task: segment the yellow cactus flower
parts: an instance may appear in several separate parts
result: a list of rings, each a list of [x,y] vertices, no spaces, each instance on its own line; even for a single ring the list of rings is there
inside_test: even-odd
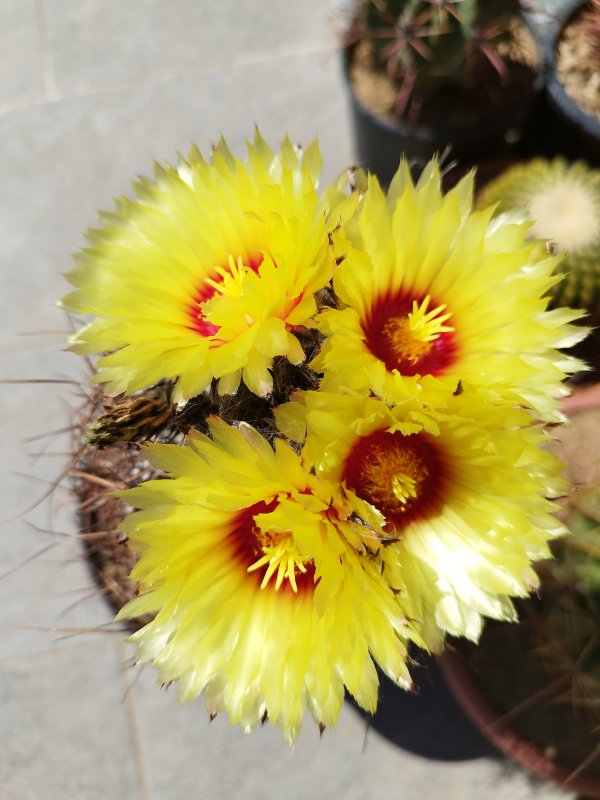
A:
[[[266,718],[279,725],[290,744],[297,738],[307,708],[319,725],[335,726],[346,687],[361,706],[372,712],[377,704],[378,680],[374,662],[399,685],[411,685],[406,663],[406,640],[421,642],[383,576],[380,536],[356,518],[354,507],[339,489],[305,470],[297,453],[281,439],[273,448],[252,428],[243,424],[234,429],[216,417],[210,421],[212,439],[194,432],[186,445],[150,445],[147,451],[151,462],[171,475],[170,480],[153,480],[121,495],[139,510],[128,517],[123,525],[133,547],[142,554],[131,576],[140,583],[140,594],[121,610],[118,619],[156,612],[155,619],[130,637],[138,646],[138,661],[153,661],[162,684],[177,680],[183,702],[204,693],[209,714],[223,710],[247,732]]]
[[[233,157],[224,141],[220,141],[208,162],[195,147],[177,167],[156,166],[154,180],[142,179],[134,185],[136,200],[118,199],[115,212],[101,215],[102,227],[88,233],[89,246],[77,256],[77,266],[65,276],[77,289],[61,301],[66,310],[97,317],[72,337],[71,349],[82,354],[105,354],[99,361],[95,382],[105,383],[108,394],[129,393],[167,379],[177,380],[173,399],[186,400],[204,390],[213,378],[220,378],[220,393],[234,393],[241,378],[253,393],[266,396],[273,386],[269,368],[277,355],[299,364],[306,357],[295,333],[317,312],[314,294],[329,282],[340,254],[336,250],[339,224],[355,203],[334,185],[321,198],[316,191],[321,159],[316,141],[299,153],[286,138],[275,155],[257,132],[244,162]]]
[[[342,487],[385,517],[384,534],[389,540],[383,552],[384,574],[410,616],[418,621],[427,647],[438,650],[446,633],[478,639],[483,616],[501,619],[515,619],[511,596],[525,596],[539,582],[530,562],[549,556],[547,541],[565,531],[552,514],[555,505],[550,500],[567,492],[560,462],[542,446],[547,442],[542,428],[531,424],[529,412],[515,407],[494,405],[466,392],[453,397],[443,413],[426,409],[413,397],[393,407],[379,399],[357,394],[333,394],[321,392],[298,392],[293,400],[276,411],[279,427],[297,441],[307,436],[302,453],[307,466],[313,465],[317,475]]]
[[[462,385],[474,385],[492,401],[524,405],[545,420],[561,419],[556,398],[567,393],[562,379],[582,365],[557,350],[570,346],[585,336],[585,330],[569,324],[582,313],[568,309],[546,310],[548,290],[559,278],[552,274],[558,259],[548,256],[542,243],[526,241],[528,225],[491,220],[493,209],[472,211],[472,175],[443,196],[438,165],[431,161],[415,187],[405,163],[400,166],[386,197],[375,178],[370,176],[366,194],[354,218],[345,226],[352,248],[333,280],[340,308],[323,310],[317,326],[329,338],[311,366],[324,373],[323,389],[336,391],[346,389],[373,393],[394,403],[410,395],[436,407]]]

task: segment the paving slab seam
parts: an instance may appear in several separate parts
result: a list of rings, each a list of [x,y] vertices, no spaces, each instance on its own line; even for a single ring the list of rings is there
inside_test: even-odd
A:
[[[131,668],[131,657],[127,655],[125,642],[121,641],[118,646],[123,666],[120,677],[124,690],[122,701],[129,731],[131,745],[134,755],[135,767],[140,793],[140,800],[150,800],[150,795],[144,760],[139,721],[132,690],[140,670],[131,682],[127,679],[126,674]]]
[[[58,92],[55,81],[52,57],[49,39],[48,30],[47,19],[44,6],[44,0],[35,0],[35,10],[40,43],[39,54],[42,70],[43,83],[46,95],[46,100],[50,100],[58,97]]]
[[[0,106],[0,117],[15,112],[52,105],[79,99],[105,95],[122,91],[149,86],[155,83],[164,83],[182,78],[194,76],[203,76],[238,68],[262,65],[285,58],[317,53],[326,53],[331,52],[332,56],[337,56],[338,46],[329,42],[294,48],[287,48],[277,52],[272,52],[267,56],[256,56],[220,64],[207,65],[181,70],[167,71],[139,80],[125,81],[121,83],[102,86],[91,87],[87,90],[62,94],[57,89],[56,96],[30,101],[20,101]]]

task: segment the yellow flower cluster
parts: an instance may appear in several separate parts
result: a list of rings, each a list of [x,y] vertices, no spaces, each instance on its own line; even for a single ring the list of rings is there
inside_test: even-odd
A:
[[[122,494],[136,510],[122,526],[140,557],[133,572],[140,594],[120,611],[120,619],[152,613],[155,619],[133,635],[140,661],[153,661],[162,683],[178,681],[183,701],[204,694],[210,715],[223,710],[246,730],[270,718],[293,743],[308,709],[319,725],[335,725],[346,689],[370,712],[378,702],[377,664],[394,682],[409,688],[408,644],[439,650],[447,633],[478,639],[483,617],[515,619],[511,597],[526,595],[538,583],[531,562],[548,555],[547,542],[564,531],[552,514],[552,500],[566,491],[559,462],[546,450],[543,423],[560,421],[559,398],[566,393],[562,380],[581,365],[562,351],[583,337],[576,311],[546,308],[557,262],[541,243],[527,239],[527,227],[472,209],[472,175],[444,195],[437,163],[429,164],[416,185],[403,163],[386,194],[372,175],[348,194],[342,181],[317,191],[321,161],[316,143],[300,153],[286,140],[275,154],[257,134],[244,161],[234,158],[222,141],[207,162],[196,149],[175,168],[158,168],[154,179],[135,184],[136,200],[119,200],[115,213],[105,215],[68,278],[76,289],[62,301],[66,309],[95,316],[71,341],[75,352],[99,355],[97,379],[111,393],[131,393],[169,379],[180,406],[218,382],[219,393],[272,397],[274,368],[282,359],[296,365],[309,359],[314,388],[289,387],[284,404],[271,403],[279,432],[269,441],[250,425],[209,417],[204,433],[192,431],[184,444],[148,444],[147,457],[171,479],[150,481]]]

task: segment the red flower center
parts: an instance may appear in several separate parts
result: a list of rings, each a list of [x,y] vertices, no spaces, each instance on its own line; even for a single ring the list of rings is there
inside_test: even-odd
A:
[[[236,259],[231,259],[226,266],[221,267],[209,277],[210,282],[205,279],[197,288],[187,309],[191,322],[189,328],[201,336],[206,337],[212,337],[218,333],[220,326],[214,324],[205,318],[204,304],[213,298],[218,290],[218,286],[223,283],[231,272],[230,262]],[[263,259],[263,254],[259,251],[250,251],[248,255],[237,260],[237,263],[242,263],[245,268],[257,274]]]
[[[389,372],[395,369],[403,375],[410,376],[431,374],[440,375],[456,360],[457,348],[453,328],[447,323],[452,315],[444,311],[446,307],[435,302],[428,296],[403,290],[394,294],[386,293],[376,298],[362,324],[366,345],[373,355],[384,362]]]
[[[448,469],[435,438],[423,433],[405,435],[399,432],[376,431],[356,441],[346,459],[342,479],[358,496],[375,506],[386,517],[388,530],[398,533],[413,521],[433,516],[443,504],[448,477]]]

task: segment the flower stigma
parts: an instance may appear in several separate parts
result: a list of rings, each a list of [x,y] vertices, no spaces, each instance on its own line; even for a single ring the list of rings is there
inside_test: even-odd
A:
[[[390,318],[384,325],[382,329],[382,336],[388,339],[388,347],[398,355],[399,359],[415,362],[430,352],[434,341],[443,333],[453,331],[452,327],[444,325],[451,315],[442,313],[447,306],[442,305],[427,312],[431,297],[428,294],[420,304],[417,300],[413,300],[412,309],[407,315]]]
[[[375,445],[369,453],[362,466],[361,475],[363,489],[376,506],[389,509],[396,509],[405,514],[408,505],[419,497],[420,490],[425,479],[429,474],[426,466],[413,450],[397,444],[388,447]]]
[[[404,506],[410,498],[417,498],[416,480],[409,475],[401,472],[398,472],[392,478],[392,490],[398,501]]]
[[[362,324],[366,345],[371,352],[384,363],[389,371],[396,369],[403,375],[412,376],[419,374],[439,374],[454,362],[456,351],[456,344],[453,336],[454,328],[446,324],[451,316],[444,304],[435,304],[429,294],[417,298],[411,293],[402,290],[395,294],[384,294],[376,299]]]

